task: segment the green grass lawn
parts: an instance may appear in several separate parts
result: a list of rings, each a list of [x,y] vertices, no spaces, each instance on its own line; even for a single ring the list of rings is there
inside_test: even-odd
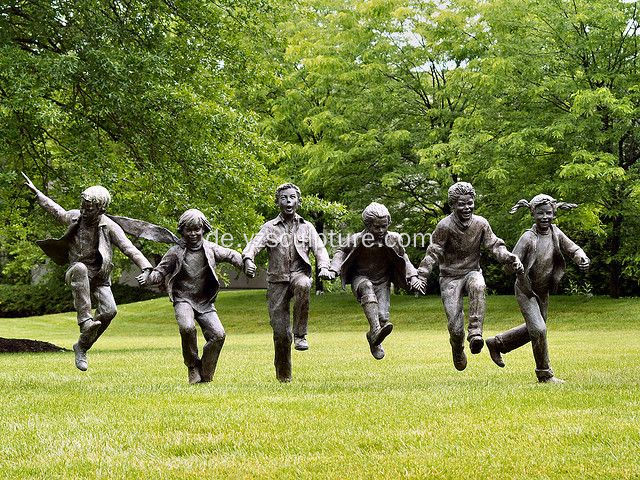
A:
[[[486,351],[471,357],[466,371],[457,373],[452,364],[444,315],[439,298],[392,297],[393,334],[385,341],[386,359],[377,362],[370,355],[365,339],[366,323],[360,308],[350,294],[330,294],[312,299],[308,352],[293,352],[293,383],[280,385],[274,377],[272,342],[264,291],[222,292],[216,305],[228,335],[213,383],[189,386],[181,355],[179,337],[169,300],[161,299],[121,306],[112,326],[89,353],[89,371],[82,373],[74,368],[73,353],[0,355],[0,478],[406,478],[609,478],[640,478],[640,300],[611,300],[606,298],[552,297],[550,306],[549,341],[553,369],[568,383],[558,386],[537,384],[530,345],[505,356],[506,369],[495,367]],[[78,336],[73,313],[21,319],[0,319],[0,336],[44,340],[69,348]],[[485,337],[522,322],[514,297],[488,297]]]

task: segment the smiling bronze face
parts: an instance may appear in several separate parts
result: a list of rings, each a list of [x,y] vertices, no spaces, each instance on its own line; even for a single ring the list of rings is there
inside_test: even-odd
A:
[[[551,204],[541,204],[536,206],[533,213],[537,228],[541,231],[545,232],[549,229],[554,218],[554,210]]]
[[[458,197],[453,206],[455,214],[460,221],[464,222],[468,222],[471,218],[474,212],[475,204],[474,197],[471,195],[462,195]]]

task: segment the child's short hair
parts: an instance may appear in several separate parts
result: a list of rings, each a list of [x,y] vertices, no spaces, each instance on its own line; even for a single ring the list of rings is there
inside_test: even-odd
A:
[[[372,202],[363,210],[362,214],[362,218],[365,225],[370,225],[373,220],[377,218],[387,218],[388,221],[391,222],[390,214],[387,208],[382,204],[376,202]]]
[[[471,195],[474,199],[476,195],[474,187],[468,182],[457,182],[451,186],[448,190],[448,204],[452,206],[457,201],[459,197],[466,195]]]
[[[291,188],[295,190],[298,198],[298,202],[301,203],[301,192],[298,186],[292,183],[284,183],[277,187],[275,194],[275,200],[276,206],[279,202],[279,198],[280,194],[283,190],[289,189]]]
[[[81,195],[82,199],[96,205],[99,209],[105,210],[111,201],[111,196],[107,189],[101,186],[97,185],[98,186],[92,186],[84,190]]]
[[[202,227],[204,232],[207,233],[211,231],[211,225],[205,216],[200,210],[196,209],[189,209],[183,213],[179,219],[178,224],[178,232],[181,236],[185,227]]]

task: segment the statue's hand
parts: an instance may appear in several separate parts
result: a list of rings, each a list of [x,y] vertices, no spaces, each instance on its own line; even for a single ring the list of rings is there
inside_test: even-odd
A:
[[[254,262],[250,259],[245,259],[244,264],[244,270],[246,275],[250,278],[251,278],[255,277],[256,271],[256,266]]]
[[[150,270],[146,270],[136,277],[136,279],[141,287],[142,286],[146,285],[151,272]]]
[[[28,176],[23,172],[21,172],[22,175],[25,180],[25,186],[30,189],[33,193],[37,193],[40,191],[35,186]]]
[[[318,274],[319,277],[324,280],[329,280],[327,281],[333,280],[336,276],[335,272],[329,269],[325,268],[321,268],[319,273]]]
[[[425,294],[426,290],[426,283],[424,280],[417,276],[413,277],[412,277],[410,281],[410,285],[411,289],[415,291],[420,293]]]
[[[515,273],[519,275],[524,274],[524,267],[519,258],[517,256],[514,261],[512,263],[512,267]]]
[[[579,261],[577,265],[581,272],[587,272],[589,268],[590,264],[590,260],[586,255],[582,255],[579,259]]]

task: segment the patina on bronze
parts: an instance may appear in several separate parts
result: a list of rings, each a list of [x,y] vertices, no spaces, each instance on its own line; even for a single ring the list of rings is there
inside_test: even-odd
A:
[[[526,323],[487,339],[487,346],[492,359],[500,368],[505,366],[502,355],[531,342],[536,366],[535,371],[539,382],[550,383],[564,383],[555,376],[550,364],[547,339],[547,316],[549,293],[556,289],[565,271],[565,255],[572,259],[583,272],[588,270],[590,261],[582,249],[571,240],[552,222],[558,209],[571,209],[578,205],[557,201],[549,195],[540,194],[535,196],[531,201],[521,200],[510,210],[513,214],[521,207],[529,209],[535,221],[534,225],[521,236],[514,249],[514,253],[519,256],[525,268],[517,274],[515,285],[515,295]]]
[[[314,253],[321,278],[329,280],[335,277],[329,270],[329,258],[326,248],[312,224],[306,221],[296,213],[301,203],[301,194],[299,188],[290,182],[277,187],[275,201],[281,212],[276,218],[265,223],[244,249],[242,255],[246,275],[252,278],[256,274],[255,256],[266,247],[268,253],[267,292],[268,306],[273,335],[275,354],[274,362],[277,379],[282,382],[291,382],[291,344],[294,336],[296,350],[308,350],[307,331],[312,268],[309,256],[310,251]],[[290,322],[289,305],[293,298],[293,335]]]
[[[220,353],[224,343],[226,335],[217,313],[214,302],[220,289],[220,284],[215,269],[217,263],[226,262],[242,269],[243,263],[240,253],[204,239],[203,235],[211,231],[211,226],[203,213],[196,209],[189,209],[183,213],[178,222],[178,232],[182,237],[178,244],[170,248],[159,263],[148,276],[145,272],[136,278],[141,285],[164,283],[170,299],[173,303],[181,339],[183,359],[188,371],[188,380],[190,384],[210,382],[215,372]],[[200,325],[205,341],[201,359],[198,354],[196,322]]]
[[[466,182],[457,182],[448,189],[448,202],[453,212],[439,222],[432,234],[426,254],[419,267],[418,271],[421,278],[425,283],[435,263],[439,265],[441,296],[447,318],[454,365],[457,370],[463,371],[467,365],[467,358],[464,349],[464,323],[463,300],[465,293],[469,298],[468,340],[471,353],[479,354],[485,344],[482,335],[486,306],[485,293],[486,287],[480,266],[481,249],[485,249],[501,263],[510,264],[515,271],[522,271],[522,265],[517,256],[507,250],[503,241],[494,234],[486,218],[472,214],[475,207],[475,191],[472,185]]]
[[[81,193],[81,205],[79,210],[66,210],[37,189],[28,177],[23,173],[25,184],[35,195],[39,205],[61,223],[68,225],[67,233],[59,239],[50,239],[37,242],[46,254],[59,264],[70,264],[65,276],[65,282],[71,286],[80,334],[78,341],[73,346],[76,367],[85,372],[88,367],[87,352],[108,327],[117,313],[116,305],[111,289],[111,280],[113,245],[117,246],[122,252],[142,270],[149,272],[153,269],[151,264],[126,236],[123,228],[105,213],[107,207],[111,200],[109,192],[103,186],[91,186]],[[92,297],[97,306],[94,318],[91,303]],[[151,238],[157,232],[151,228]],[[131,219],[125,219],[134,224],[138,221]],[[138,231],[147,231],[143,226]]]
[[[379,360],[386,356],[381,342],[391,333],[393,325],[390,321],[390,287],[392,281],[397,287],[418,292],[424,291],[424,284],[418,277],[418,272],[411,263],[403,247],[400,234],[387,230],[392,222],[388,209],[382,204],[373,202],[364,209],[362,216],[365,228],[363,231],[350,236],[345,243],[335,254],[330,269],[341,277],[343,287],[349,283],[355,296],[361,305],[370,327],[366,335],[372,356]]]

